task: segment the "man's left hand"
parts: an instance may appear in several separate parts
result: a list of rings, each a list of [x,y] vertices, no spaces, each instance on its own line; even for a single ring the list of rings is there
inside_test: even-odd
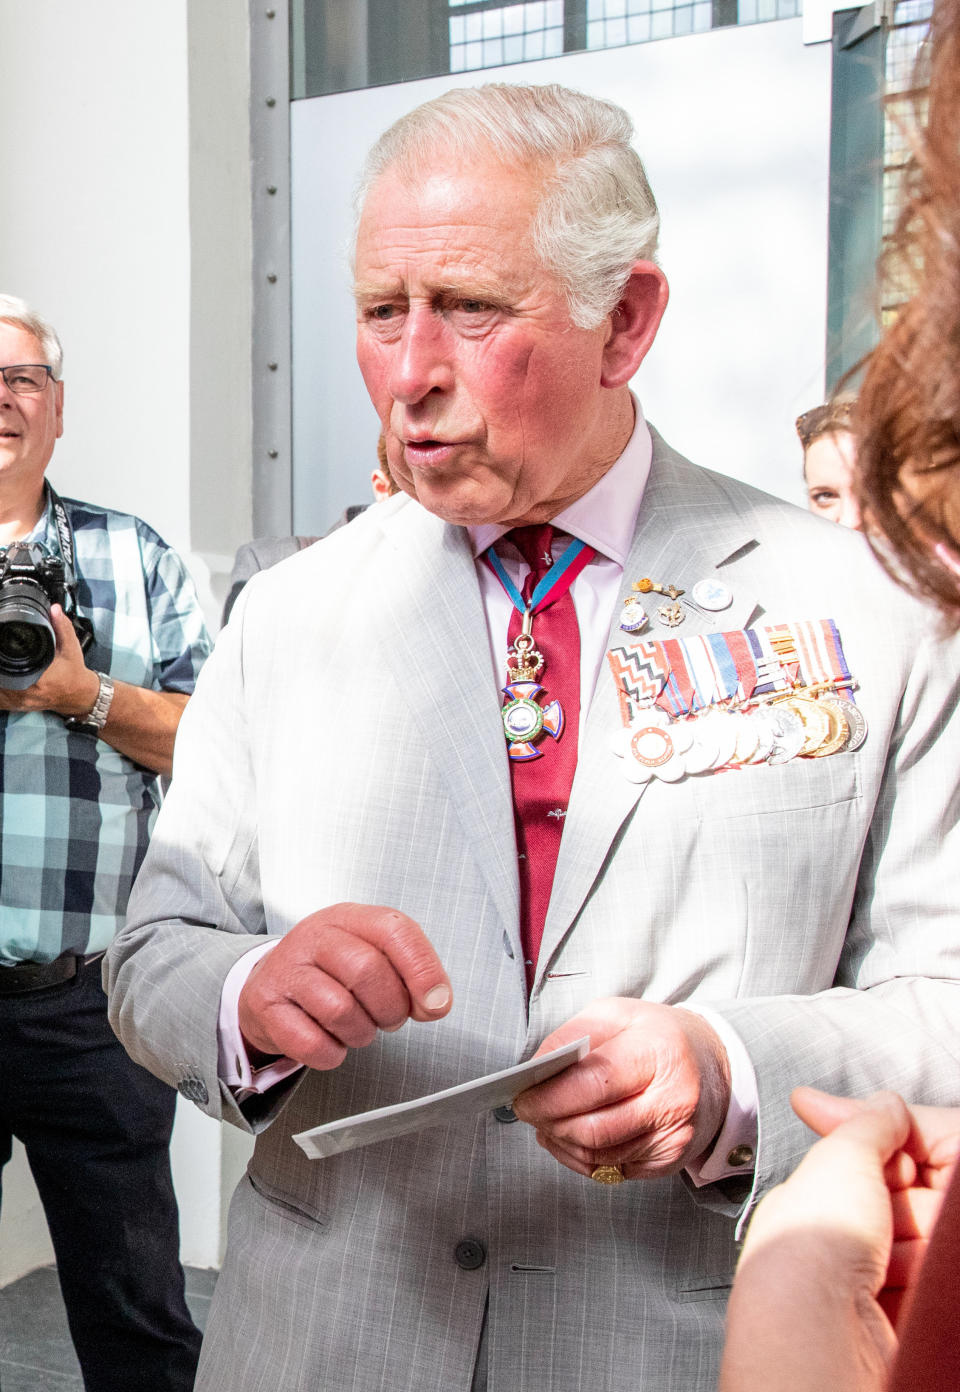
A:
[[[547,1052],[588,1034],[591,1048],[586,1057],[557,1076],[520,1094],[513,1103],[516,1115],[536,1128],[538,1142],[568,1168],[588,1177],[600,1165],[619,1165],[628,1180],[674,1173],[703,1156],[726,1120],[730,1094],[730,1073],[726,1051],[712,1027],[702,1017],[680,1008],[619,997],[595,1002],[546,1038],[538,1053]]]
[[[62,716],[83,716],[92,709],[99,690],[99,681],[96,673],[86,667],[82,650],[72,624],[59,605],[51,605],[50,616],[56,638],[56,653],[53,660],[32,686],[20,691],[0,689],[0,709],[19,712],[45,710],[53,711]]]

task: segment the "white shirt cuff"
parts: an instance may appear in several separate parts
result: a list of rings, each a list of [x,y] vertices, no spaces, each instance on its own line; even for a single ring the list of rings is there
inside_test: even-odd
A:
[[[241,992],[255,965],[263,956],[277,946],[279,939],[274,937],[239,957],[225,979],[221,994],[218,1022],[218,1077],[232,1090],[237,1101],[241,1102],[250,1096],[261,1094],[299,1070],[303,1065],[283,1056],[259,1069],[252,1068],[239,1023],[239,999]]]
[[[725,1121],[712,1148],[695,1163],[686,1166],[686,1172],[695,1187],[702,1187],[726,1178],[742,1176],[752,1172],[755,1163],[758,1134],[758,1093],[755,1070],[743,1041],[725,1018],[717,1013],[686,1000],[682,1008],[699,1015],[709,1023],[721,1040],[729,1059],[731,1078],[730,1101]]]

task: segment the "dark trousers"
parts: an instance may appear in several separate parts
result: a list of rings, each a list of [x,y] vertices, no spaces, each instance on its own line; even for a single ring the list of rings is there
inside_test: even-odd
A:
[[[0,997],[0,1167],[10,1158],[13,1135],[24,1145],[48,1221],[71,1332],[88,1392],[189,1392],[193,1385],[201,1338],[187,1311],[179,1252],[178,1214],[170,1174],[169,1145],[176,1097],[174,1091],[130,1060],[108,1025],[99,961],[86,965],[73,980],[36,992]]]

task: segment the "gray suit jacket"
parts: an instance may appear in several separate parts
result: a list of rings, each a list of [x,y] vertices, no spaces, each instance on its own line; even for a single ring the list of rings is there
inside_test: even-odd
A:
[[[289,1137],[310,1125],[458,1083],[529,1056],[552,1029],[595,998],[615,994],[712,1005],[740,1032],[757,1070],[761,1135],[753,1194],[783,1179],[809,1142],[786,1099],[799,1081],[859,1094],[886,1084],[924,1101],[960,1101],[957,773],[960,761],[958,645],[938,641],[930,613],[887,583],[859,537],[683,460],[659,440],[622,589],[644,574],[684,586],[716,574],[735,592],[731,610],[687,619],[682,634],[776,618],[835,618],[871,731],[858,752],[641,786],[628,782],[610,744],[620,718],[612,678],[603,670],[587,717],[534,987],[527,1007],[519,938],[513,811],[498,695],[468,536],[400,496],[249,583],[181,723],[173,785],[107,970],[114,1024],[133,1056],[216,1114],[259,1131],[254,1157],[233,1201],[228,1252],[212,1315],[198,1388],[450,1392],[469,1389],[485,1310],[490,1392],[694,1392],[714,1386],[742,1195],[673,1178],[603,1189],[556,1165],[525,1127],[489,1113],[473,1125],[436,1129],[320,1162],[308,1162]],[[279,1098],[241,1110],[217,1080],[216,1009],[225,972],[264,933],[281,934],[314,908],[344,900],[396,905],[423,924],[451,975],[456,1000],[448,1019],[383,1036],[330,1073],[306,1073]]]

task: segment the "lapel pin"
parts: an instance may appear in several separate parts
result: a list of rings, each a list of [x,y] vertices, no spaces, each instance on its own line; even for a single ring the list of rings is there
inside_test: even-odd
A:
[[[685,616],[682,606],[679,602],[664,603],[658,607],[657,614],[658,621],[666,627],[676,627],[683,623]]]
[[[630,633],[641,632],[647,625],[649,620],[646,612],[639,600],[634,596],[629,596],[625,601],[621,612],[620,623],[621,630]]]
[[[706,578],[699,581],[692,587],[691,596],[694,602],[701,608],[711,612],[719,612],[729,607],[733,600],[733,594],[729,587],[716,579]]]

